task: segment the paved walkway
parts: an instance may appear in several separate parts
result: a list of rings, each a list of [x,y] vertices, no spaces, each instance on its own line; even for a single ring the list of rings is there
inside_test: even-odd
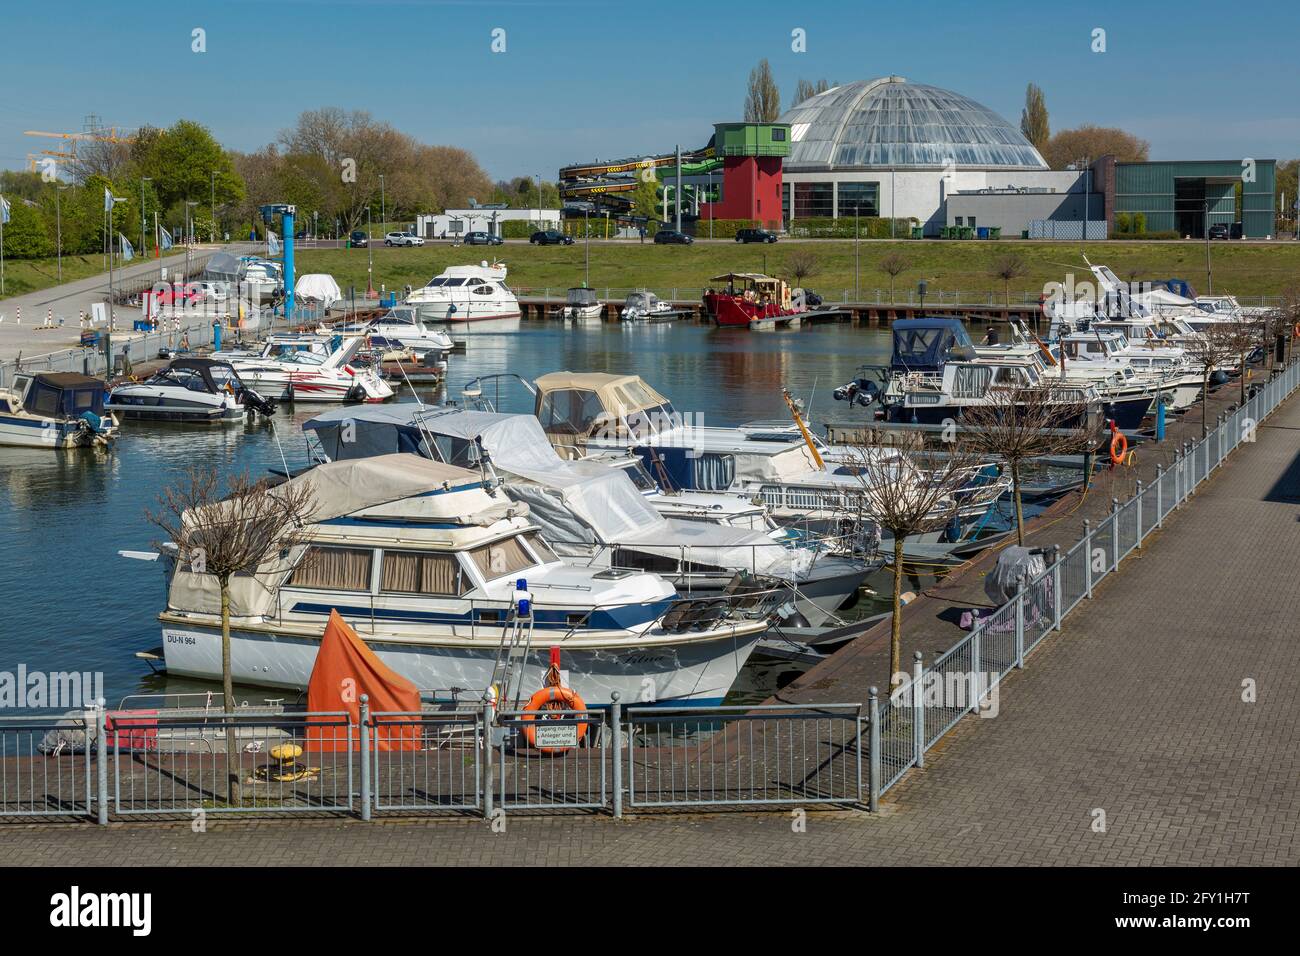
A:
[[[214,822],[201,834],[184,824],[0,828],[0,860],[31,864],[490,864],[503,863],[670,864],[1185,864],[1300,865],[1300,641],[1295,640],[1300,598],[1294,571],[1300,551],[1300,401],[1292,400],[1261,427],[1257,443],[1242,447],[1124,571],[1103,581],[1093,602],[1084,605],[1004,683],[996,719],[969,718],[886,798],[879,813],[809,812],[805,832],[796,832],[787,813],[647,817],[618,822],[602,817],[508,818],[505,833],[493,833],[481,819],[363,823],[351,820]],[[1255,682],[1255,702],[1241,699],[1246,681]]]

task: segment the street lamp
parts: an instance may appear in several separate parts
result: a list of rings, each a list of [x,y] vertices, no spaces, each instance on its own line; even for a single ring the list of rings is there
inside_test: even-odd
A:
[[[145,198],[145,183],[152,181],[152,177],[141,177],[141,181],[140,185],[141,191],[141,255],[147,258],[146,227]]]
[[[1213,291],[1210,236],[1210,224],[1209,220],[1210,210],[1210,205],[1209,200],[1204,200],[1205,215],[1204,220],[1204,228],[1206,247],[1207,281],[1209,289],[1207,294],[1212,295]]]
[[[367,298],[374,297],[373,280],[373,247],[372,220],[372,208],[368,203],[367,210],[367,220],[368,224],[367,231],[368,271],[368,279]]]
[[[194,227],[194,220],[191,214],[191,207],[196,207],[200,204],[196,201],[185,201],[185,209],[187,224],[188,238],[185,253],[186,258],[185,263],[185,271],[182,282],[188,281],[190,269],[190,260]]]
[[[379,176],[381,187],[381,227],[386,224],[386,210],[385,187],[385,178],[382,172]]]
[[[215,199],[215,170],[210,171],[210,200],[211,218],[210,241],[215,244],[215,228],[216,222]]]
[[[60,206],[59,193],[69,188],[69,186],[56,186],[56,233],[58,280],[62,282],[61,255],[62,251],[61,244],[61,210]]]
[[[712,241],[714,237],[713,230],[713,224],[715,199],[713,191],[713,174],[711,168],[708,174],[709,188],[709,203],[710,207],[709,224],[709,237]]]

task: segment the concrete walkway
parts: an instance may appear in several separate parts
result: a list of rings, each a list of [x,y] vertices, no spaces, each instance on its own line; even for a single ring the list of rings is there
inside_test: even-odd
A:
[[[503,834],[477,819],[363,823],[351,820],[210,822],[204,834],[181,825],[138,824],[0,827],[0,857],[11,863],[268,865],[573,863],[578,864],[1121,864],[1297,865],[1300,859],[1300,712],[1300,591],[1294,574],[1300,552],[1300,401],[1292,400],[1261,426],[1257,443],[1242,447],[1124,570],[1101,583],[1094,601],[1084,605],[1004,683],[997,718],[968,718],[882,802],[881,813],[809,812],[805,832],[797,832],[788,813],[650,816],[618,822],[602,817],[509,818]],[[1243,683],[1253,682],[1255,701],[1243,701]]]
[[[21,353],[28,357],[78,346],[81,328],[78,323],[78,312],[90,313],[92,304],[106,302],[109,290],[108,275],[107,271],[91,277],[0,300],[0,314],[5,318],[0,324],[0,361],[8,361]],[[160,267],[175,268],[184,265],[186,257],[183,253],[159,259],[141,259],[114,270],[114,284],[118,286],[159,275]],[[254,245],[236,243],[225,246],[196,246],[191,251],[191,257],[204,257],[220,250],[242,255]],[[40,329],[52,309],[56,324],[60,317],[65,321],[61,328]],[[127,316],[120,305],[118,311],[119,322],[129,329],[136,310]],[[21,308],[23,324],[17,325],[17,315]]]

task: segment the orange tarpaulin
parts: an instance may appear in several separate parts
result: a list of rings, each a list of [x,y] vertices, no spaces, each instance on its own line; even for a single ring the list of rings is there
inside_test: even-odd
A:
[[[332,610],[309,681],[307,705],[310,713],[347,711],[353,724],[352,750],[360,750],[359,716],[361,695],[368,695],[369,712],[418,712],[420,708],[419,692],[414,684],[385,665],[336,611]],[[379,750],[416,750],[420,747],[418,717],[388,719],[378,718],[372,730],[372,746]],[[348,727],[330,725],[343,718],[309,718],[305,750],[334,752],[348,749]]]

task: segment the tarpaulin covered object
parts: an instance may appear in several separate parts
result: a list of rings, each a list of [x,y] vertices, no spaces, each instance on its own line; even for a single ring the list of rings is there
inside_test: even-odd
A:
[[[420,709],[419,691],[414,684],[385,665],[336,611],[332,609],[308,685],[308,713],[347,711],[354,726],[351,749],[359,750],[360,699],[363,694],[367,696],[371,713],[395,712],[418,713]],[[418,717],[406,717],[400,722],[377,719],[372,734],[372,747],[381,751],[418,750],[420,746]],[[318,752],[336,752],[349,750],[348,728],[333,725],[331,718],[309,718],[304,750]]]

